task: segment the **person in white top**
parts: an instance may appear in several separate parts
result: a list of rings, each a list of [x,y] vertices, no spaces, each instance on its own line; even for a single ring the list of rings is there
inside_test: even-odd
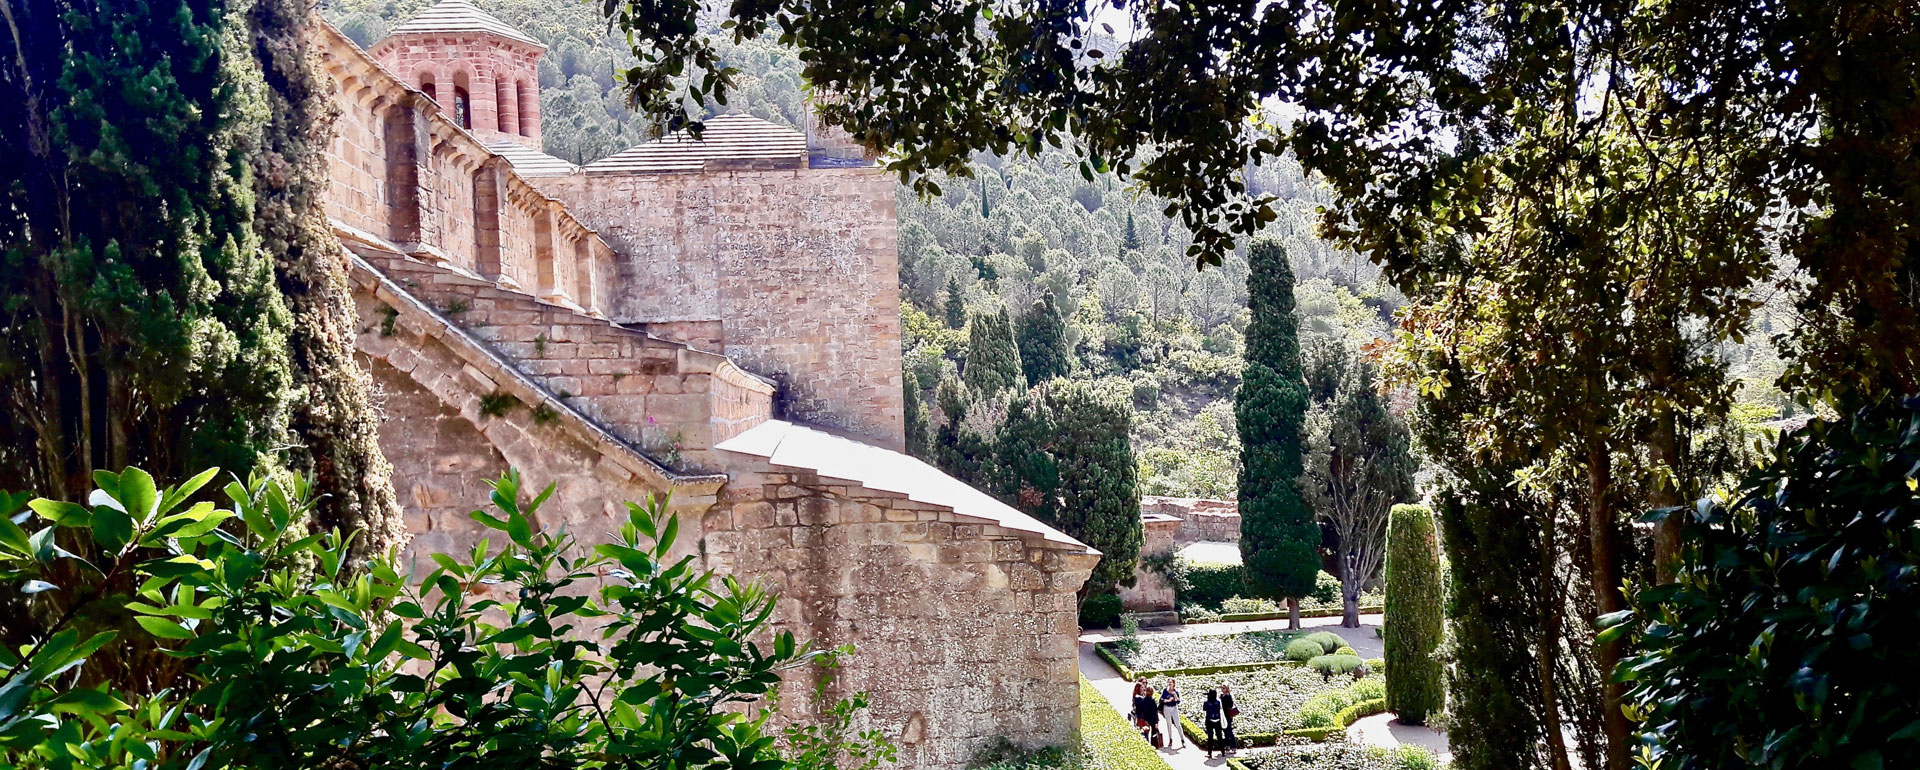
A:
[[[1169,726],[1168,730],[1170,737],[1165,741],[1170,748],[1177,742],[1179,746],[1184,746],[1184,732],[1181,725],[1178,708],[1180,701],[1180,696],[1175,679],[1169,678],[1159,697],[1159,704]]]

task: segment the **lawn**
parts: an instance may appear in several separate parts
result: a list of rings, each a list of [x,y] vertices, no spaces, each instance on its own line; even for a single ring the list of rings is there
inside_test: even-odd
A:
[[[1138,639],[1138,648],[1129,652],[1120,644],[1110,649],[1128,667],[1138,671],[1146,671],[1244,664],[1286,660],[1285,649],[1288,642],[1303,636],[1302,632],[1274,630],[1222,635],[1200,636],[1187,635],[1169,636],[1151,636]]]

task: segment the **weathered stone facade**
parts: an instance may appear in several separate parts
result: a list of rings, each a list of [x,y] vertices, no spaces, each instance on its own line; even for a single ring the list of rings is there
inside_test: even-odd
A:
[[[1143,613],[1156,613],[1176,609],[1177,592],[1161,573],[1144,563],[1149,559],[1173,553],[1176,549],[1176,536],[1183,522],[1173,516],[1157,513],[1142,513],[1143,539],[1141,548],[1142,564],[1136,568],[1135,584],[1129,587],[1123,586],[1120,591],[1123,609],[1130,612]]]
[[[1147,496],[1142,498],[1142,513],[1162,514],[1181,520],[1176,536],[1176,547],[1182,547],[1197,542],[1213,542],[1236,543],[1240,540],[1240,517],[1237,501],[1212,499]]]
[[[959,768],[991,737],[1040,746],[1067,742],[1077,728],[1076,593],[1099,554],[898,452],[901,396],[892,187],[871,169],[790,168],[596,177],[581,171],[529,181],[510,157],[488,147],[478,126],[489,120],[474,89],[480,67],[459,70],[465,52],[488,51],[519,33],[486,27],[463,36],[464,2],[451,0],[430,27],[375,47],[399,63],[432,62],[437,83],[467,83],[466,124],[317,19],[339,107],[328,208],[350,263],[360,321],[357,346],[381,394],[383,448],[391,460],[416,555],[470,549],[480,534],[466,515],[486,494],[485,480],[514,467],[534,486],[558,486],[536,525],[562,526],[589,538],[618,524],[626,502],[666,493],[683,523],[679,549],[717,572],[764,581],[779,593],[775,624],[820,645],[857,644],[859,653],[837,673],[836,688],[872,692],[871,719],[901,745],[904,768]],[[571,204],[597,201],[590,217]],[[442,66],[469,76],[447,81]]]

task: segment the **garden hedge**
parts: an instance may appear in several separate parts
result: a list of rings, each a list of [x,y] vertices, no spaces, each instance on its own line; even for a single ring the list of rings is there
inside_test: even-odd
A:
[[[1080,679],[1081,744],[1082,752],[1094,760],[1093,766],[1134,770],[1171,770],[1165,759],[1136,730],[1131,723],[1116,710],[1113,704],[1097,691],[1083,675]]]
[[[1164,669],[1135,670],[1122,662],[1109,650],[1111,642],[1103,642],[1095,645],[1096,655],[1113,667],[1126,680],[1133,681],[1142,676],[1154,677],[1169,676],[1173,677],[1192,676],[1243,671],[1252,671],[1285,666],[1299,666],[1305,663],[1287,660]]]
[[[1390,512],[1385,578],[1387,623],[1384,635],[1385,657],[1394,668],[1394,676],[1388,682],[1386,702],[1403,723],[1424,724],[1427,716],[1444,708],[1443,666],[1436,653],[1443,636],[1443,586],[1440,571],[1440,556],[1433,515],[1429,509],[1416,505],[1395,505]]]

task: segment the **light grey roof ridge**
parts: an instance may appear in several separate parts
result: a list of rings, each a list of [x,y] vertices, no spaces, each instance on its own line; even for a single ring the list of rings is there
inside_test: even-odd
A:
[[[572,173],[579,168],[570,162],[524,145],[512,139],[501,138],[484,143],[488,150],[506,158],[516,173],[524,177],[560,176]]]
[[[911,456],[781,420],[769,420],[717,445],[715,449],[766,458],[771,465],[812,470],[825,477],[852,481],[870,489],[901,494],[917,502],[943,506],[961,515],[1041,536],[1048,541],[1098,553],[1089,546]]]
[[[442,0],[392,29],[389,35],[477,31],[488,32],[544,49],[545,45],[501,20],[481,10],[469,0]]]
[[[808,150],[805,134],[748,114],[730,113],[705,120],[701,140],[694,140],[685,129],[635,146],[584,166],[587,171],[633,170],[652,171],[700,171],[711,160],[760,160],[793,161],[797,166],[805,164]]]

